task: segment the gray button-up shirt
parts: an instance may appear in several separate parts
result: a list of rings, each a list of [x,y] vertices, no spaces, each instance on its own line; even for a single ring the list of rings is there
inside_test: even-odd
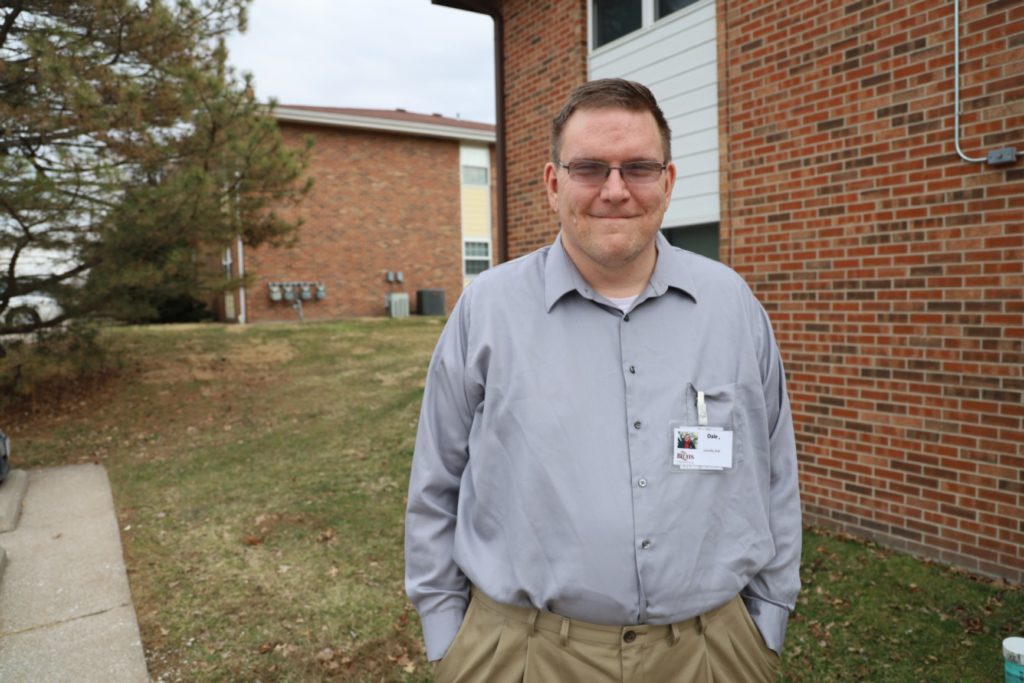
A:
[[[721,605],[741,593],[768,646],[779,652],[798,591],[801,526],[794,434],[781,361],[766,314],[742,279],[724,265],[672,247],[659,233],[657,262],[648,286],[625,314],[588,286],[562,248],[561,242],[480,274],[463,293],[440,338],[429,369],[412,466],[406,526],[406,588],[421,617],[429,660],[441,658],[453,640],[466,610],[470,583],[499,602],[544,609],[564,616],[604,624],[665,624],[687,619]],[[672,425],[698,425],[697,392],[704,392],[709,425],[733,432],[732,468],[720,471],[682,471],[673,465]]]

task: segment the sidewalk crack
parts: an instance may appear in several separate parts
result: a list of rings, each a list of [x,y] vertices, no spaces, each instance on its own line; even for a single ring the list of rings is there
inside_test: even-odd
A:
[[[61,620],[33,626],[17,630],[0,632],[0,639],[24,634],[55,627],[74,622],[79,620],[102,615],[114,610],[126,607],[131,607],[131,603],[123,603],[108,608],[85,614],[75,616]]]

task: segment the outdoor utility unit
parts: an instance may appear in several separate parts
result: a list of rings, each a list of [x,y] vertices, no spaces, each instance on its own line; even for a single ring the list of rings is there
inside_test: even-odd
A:
[[[422,289],[417,291],[417,313],[420,315],[434,315],[443,316],[445,313],[444,289]]]
[[[385,300],[385,304],[389,316],[393,318],[405,317],[409,317],[409,297],[407,293],[402,292],[386,293]]]

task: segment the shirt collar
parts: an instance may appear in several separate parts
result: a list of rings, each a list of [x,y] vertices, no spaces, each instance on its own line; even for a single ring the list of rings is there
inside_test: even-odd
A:
[[[596,294],[583,278],[565,251],[559,233],[548,251],[545,267],[545,305],[548,312],[565,294],[575,290],[587,299],[593,299]],[[680,290],[696,301],[696,289],[690,270],[685,263],[685,252],[681,252],[672,247],[660,231],[655,238],[658,254],[655,267],[650,280],[648,296],[662,296],[670,287]],[[647,298],[642,292],[641,297]]]
[[[688,252],[677,249],[670,244],[660,230],[656,237],[656,244],[658,251],[658,256],[654,270],[651,277],[650,284],[655,296],[660,296],[666,292],[668,288],[676,288],[697,302],[698,287],[694,277],[694,270],[692,260],[694,256]]]

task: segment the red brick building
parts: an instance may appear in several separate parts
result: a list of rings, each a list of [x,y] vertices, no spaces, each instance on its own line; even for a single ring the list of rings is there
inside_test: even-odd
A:
[[[512,257],[551,241],[557,229],[543,196],[541,169],[549,154],[549,122],[573,86],[591,77],[620,76],[644,82],[656,93],[669,118],[680,179],[663,228],[673,243],[713,254],[743,275],[771,314],[785,359],[795,414],[806,522],[840,528],[898,548],[1021,583],[1024,576],[1024,162],[1024,3],[995,0],[831,0],[569,0],[547,4],[518,0],[433,0],[495,17],[499,93],[498,146],[507,180],[507,227],[500,246]]]
[[[294,106],[286,105],[274,111],[286,143],[300,148],[308,135],[314,140],[307,171],[315,184],[297,212],[304,221],[291,248],[263,247],[241,251],[238,245],[225,253],[224,264],[233,273],[246,272],[256,283],[226,298],[219,310],[223,319],[250,322],[299,319],[296,301],[301,301],[303,319],[336,319],[346,316],[387,316],[386,295],[406,293],[412,313],[417,313],[421,290],[435,306],[443,298],[444,311],[449,312],[467,279],[492,263],[494,126],[431,115],[392,111]]]

